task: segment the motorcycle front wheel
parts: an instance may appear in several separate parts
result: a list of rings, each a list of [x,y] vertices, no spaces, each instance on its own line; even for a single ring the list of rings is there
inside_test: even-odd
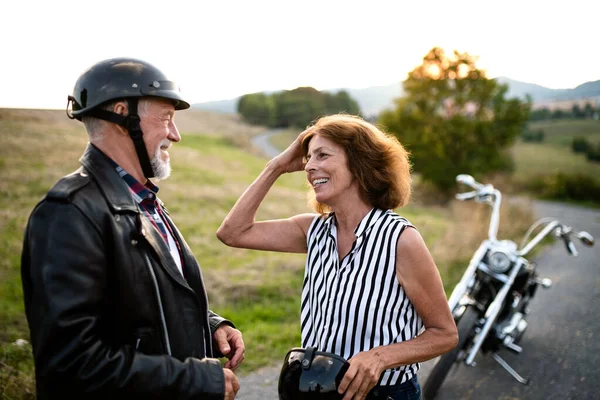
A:
[[[479,318],[477,310],[473,307],[468,306],[457,323],[458,336],[459,338],[457,346],[451,351],[440,356],[438,360],[432,369],[423,387],[423,395],[426,400],[430,400],[434,399],[454,363],[455,363],[461,350],[463,350],[469,338],[473,336],[474,332],[474,328]]]

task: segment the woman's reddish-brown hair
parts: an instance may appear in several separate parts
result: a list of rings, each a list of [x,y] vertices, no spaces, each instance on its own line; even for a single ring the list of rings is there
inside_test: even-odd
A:
[[[411,189],[411,180],[409,154],[394,136],[384,132],[377,127],[359,117],[342,114],[336,114],[328,116],[321,117],[307,133],[303,139],[302,144],[303,153],[306,158],[310,140],[318,135],[328,139],[343,147],[348,160],[348,168],[359,184],[361,195],[366,202],[376,208],[384,210],[397,208],[406,205],[410,199]],[[310,191],[310,201],[313,207],[318,213],[323,214],[330,212],[329,206],[317,202],[314,198],[314,191]]]

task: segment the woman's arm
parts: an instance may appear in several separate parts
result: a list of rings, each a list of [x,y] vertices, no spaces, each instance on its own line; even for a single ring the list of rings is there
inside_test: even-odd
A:
[[[428,360],[451,350],[457,345],[458,337],[456,326],[448,305],[438,270],[422,238],[416,229],[406,228],[398,241],[396,256],[396,275],[417,313],[422,319],[425,329],[419,336],[404,342],[374,348],[368,351],[356,354],[350,361],[351,366],[339,386],[339,393],[345,393],[344,399],[358,399],[362,399],[377,382],[386,369]]]
[[[396,351],[386,352],[389,357],[384,357],[385,369],[401,365],[405,365],[428,360],[453,349],[458,341],[458,335],[455,323],[448,305],[441,278],[438,270],[431,255],[418,231],[412,228],[406,228],[398,241],[397,248],[396,271],[398,279],[404,290],[424,324],[425,330],[421,335],[409,341],[392,346]]]
[[[240,197],[226,217],[217,232],[217,237],[228,246],[262,250],[303,253],[307,252],[306,236],[311,223],[317,214],[301,214],[285,219],[256,222],[255,217],[258,208],[275,181],[284,173],[302,170],[304,166],[301,148],[301,141],[305,131],[281,154],[270,161],[262,172]]]

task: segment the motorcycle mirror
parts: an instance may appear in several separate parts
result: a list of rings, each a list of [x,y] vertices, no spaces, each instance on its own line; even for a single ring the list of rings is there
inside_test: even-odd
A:
[[[469,186],[473,186],[475,184],[475,180],[474,179],[471,175],[465,174],[459,174],[458,176],[457,174],[456,181],[458,182]]]
[[[577,236],[581,241],[583,244],[589,247],[593,246],[595,242],[595,240],[593,236],[587,232],[583,231],[580,231],[577,235]]]

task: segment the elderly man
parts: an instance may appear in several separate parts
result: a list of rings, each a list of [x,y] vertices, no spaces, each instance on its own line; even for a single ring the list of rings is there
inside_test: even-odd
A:
[[[175,111],[188,108],[189,104],[182,99],[177,86],[155,67],[142,60],[119,58],[98,62],[80,76],[69,99],[68,115],[84,122],[90,141],[80,161],[83,167],[58,181],[33,210],[26,230],[22,258],[22,277],[26,310],[35,360],[38,398],[108,398],[234,399],[240,385],[233,372],[244,359],[244,345],[241,334],[232,323],[210,311],[200,266],[157,195],[158,189],[148,178],[166,179],[170,173],[168,148],[181,139],[174,121]],[[217,357],[229,358],[223,367]]]

